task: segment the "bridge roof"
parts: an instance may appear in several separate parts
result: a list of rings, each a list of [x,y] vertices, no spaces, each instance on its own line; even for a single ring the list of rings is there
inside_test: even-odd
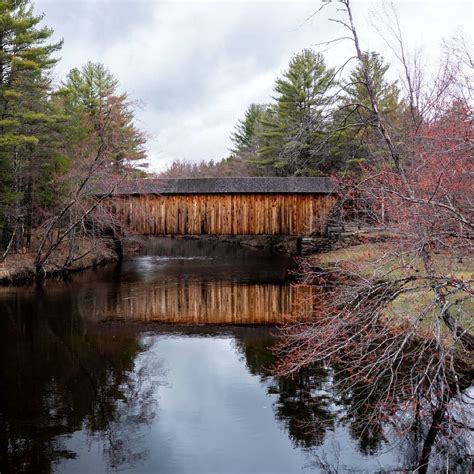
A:
[[[336,192],[336,187],[329,177],[242,177],[236,178],[222,177],[220,178],[191,178],[169,179],[131,179],[122,181],[117,184],[113,193],[115,195],[173,194],[293,194],[328,194]]]

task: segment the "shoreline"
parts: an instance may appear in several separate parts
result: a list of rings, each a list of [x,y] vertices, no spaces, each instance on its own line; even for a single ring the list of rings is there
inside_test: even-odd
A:
[[[0,262],[0,286],[30,284],[38,279],[46,279],[58,277],[67,278],[68,275],[111,263],[120,261],[123,257],[137,254],[144,248],[146,239],[151,236],[145,235],[136,236],[132,235],[118,240],[110,239],[95,243],[81,242],[81,253],[88,253],[81,259],[76,261],[68,269],[61,269],[66,256],[64,249],[58,251],[52,255],[50,262],[44,273],[40,276],[36,275],[34,262],[36,253],[32,251],[8,255],[4,262]],[[161,238],[178,239],[231,244],[254,250],[267,250],[276,256],[293,256],[298,254],[298,241],[297,237],[256,235],[240,236],[213,236],[209,235],[197,236],[190,235],[176,236],[155,236]]]
[[[0,286],[4,286],[30,284],[38,279],[46,279],[58,277],[66,278],[68,275],[110,263],[119,261],[119,257],[113,247],[113,242],[109,241],[97,246],[81,259],[75,262],[68,269],[62,269],[59,263],[64,255],[61,251],[54,255],[50,264],[41,276],[37,275],[34,264],[35,256],[35,252],[26,252],[9,255],[4,261],[0,263]]]
[[[17,284],[29,284],[39,278],[44,279],[59,277],[67,278],[68,275],[111,263],[120,261],[123,257],[139,253],[145,246],[146,239],[154,236],[147,235],[130,235],[119,240],[107,239],[96,242],[85,241],[80,244],[81,253],[86,255],[75,262],[67,269],[61,268],[66,256],[65,249],[60,249],[52,255],[49,264],[41,276],[36,275],[34,263],[35,252],[27,252],[8,255],[4,262],[0,262],[0,286],[7,286]],[[373,248],[383,244],[386,236],[368,236],[362,232],[361,236],[351,236],[351,239],[336,239],[335,244],[331,241],[331,250],[308,246],[308,251],[301,254],[301,239],[293,236],[244,235],[240,236],[218,235],[220,236],[208,235],[197,236],[191,235],[165,236],[155,236],[160,238],[188,240],[232,244],[243,248],[268,251],[276,257],[283,256],[302,257],[313,263],[318,260],[325,266],[342,257],[343,260],[371,252]],[[320,237],[318,241],[330,242],[329,238]]]

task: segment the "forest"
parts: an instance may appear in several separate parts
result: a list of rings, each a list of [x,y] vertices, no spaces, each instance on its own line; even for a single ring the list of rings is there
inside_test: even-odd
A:
[[[154,176],[146,171],[146,135],[137,126],[134,117],[136,104],[119,87],[119,81],[104,64],[90,62],[72,69],[59,84],[54,84],[51,76],[63,43],[51,43],[52,30],[42,25],[44,17],[35,14],[30,0],[10,0],[1,4],[2,37],[0,63],[0,95],[2,105],[0,155],[0,225],[1,259],[19,252],[33,252],[37,274],[45,270],[51,257],[61,249],[61,263],[55,262],[53,267],[67,268],[84,253],[88,254],[104,234],[114,234],[117,223],[87,195],[94,183],[109,183],[110,191],[116,182],[127,177]],[[454,134],[450,139],[463,140],[462,133],[471,133],[466,124],[472,119],[470,104],[472,60],[467,42],[462,36],[446,41],[440,59],[439,71],[434,79],[425,75],[416,56],[411,57],[394,13],[385,33],[401,63],[394,66],[402,73],[397,80],[390,79],[388,62],[376,51],[360,51],[339,67],[328,67],[323,53],[308,48],[295,54],[274,83],[272,100],[268,103],[250,104],[230,135],[232,148],[223,160],[195,163],[177,160],[157,177],[276,176],[332,176],[352,186],[371,170],[383,168],[389,155],[395,158],[396,166],[413,170],[418,167],[417,156],[434,147],[443,147],[437,137]],[[356,206],[371,207],[366,195]]]
[[[130,178],[172,178],[257,176],[330,177],[339,188],[338,202],[331,215],[332,223],[383,230],[391,236],[379,243],[361,241],[356,253],[315,255],[300,262],[299,283],[317,288],[316,304],[301,308],[300,323],[284,325],[274,349],[277,360],[273,373],[290,378],[304,368],[334,366],[345,375],[338,384],[344,396],[358,394],[354,409],[364,414],[368,426],[381,432],[383,423],[397,419],[399,434],[415,437],[417,472],[426,472],[435,445],[440,452],[452,452],[460,465],[470,457],[464,435],[472,428],[473,339],[473,244],[474,58],[469,41],[460,35],[445,40],[435,74],[424,69],[420,59],[405,42],[395,9],[382,31],[398,62],[391,65],[378,51],[364,50],[350,0],[338,0],[338,16],[332,20],[342,27],[353,52],[341,66],[329,67],[326,53],[308,47],[289,58],[287,66],[274,81],[272,98],[266,103],[251,103],[233,130],[229,130],[232,148],[222,160],[197,163],[177,160],[161,174],[147,171],[146,135],[137,125],[135,104],[105,64],[90,62],[72,69],[57,85],[51,78],[62,43],[51,42],[53,31],[45,26],[29,0],[3,0],[0,5],[0,269],[41,278],[49,274],[77,269],[114,259],[115,244],[128,230],[103,203],[122,180]],[[90,192],[98,186],[102,189],[100,197]],[[345,38],[332,38],[326,45]]]
[[[10,254],[24,253],[33,249],[35,265],[39,273],[52,254],[67,243],[68,251],[62,248],[64,260],[62,266],[68,268],[79,257],[75,235],[81,232],[87,217],[98,205],[90,200],[87,191],[94,182],[117,179],[124,175],[143,175],[140,163],[145,157],[145,135],[135,126],[133,105],[126,95],[118,92],[118,81],[103,64],[91,62],[71,70],[57,87],[52,83],[51,72],[57,62],[56,56],[63,44],[50,42],[52,30],[39,24],[44,18],[35,14],[31,2],[24,0],[9,0],[0,3],[1,38],[0,53],[0,99],[1,103],[0,138],[0,217],[2,261]],[[105,229],[84,230],[85,237],[91,240]]]

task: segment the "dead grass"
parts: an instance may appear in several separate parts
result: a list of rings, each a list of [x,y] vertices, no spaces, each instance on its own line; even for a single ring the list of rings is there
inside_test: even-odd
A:
[[[363,272],[369,271],[371,273],[385,274],[390,273],[393,277],[400,276],[402,267],[410,266],[411,271],[416,272],[423,272],[423,266],[421,260],[408,255],[398,254],[393,251],[393,247],[388,243],[371,243],[353,246],[316,255],[309,257],[312,263],[325,267],[347,262],[361,267]],[[474,277],[474,256],[466,256],[461,259],[453,259],[449,254],[434,254],[434,261],[436,269],[440,273],[454,276],[461,279],[467,279]]]
[[[357,245],[324,253],[311,256],[310,259],[315,262],[326,265],[329,265],[341,262],[348,261],[355,263],[358,263],[373,259],[374,256],[382,256],[389,250],[390,246],[386,243],[369,243],[365,244]]]
[[[387,278],[396,278],[411,273],[423,273],[422,260],[406,255],[394,253],[390,244],[385,243],[369,243],[332,251],[327,253],[310,256],[311,261],[322,268],[347,263],[354,264],[363,275]],[[432,300],[433,296],[428,288],[407,293],[399,296],[388,306],[386,315],[388,320],[399,320],[403,318],[411,318],[422,311]],[[474,279],[474,256],[466,256],[461,259],[454,259],[446,254],[434,254],[434,262],[438,273],[453,276],[461,280]],[[463,304],[460,322],[467,327],[473,326],[474,302],[471,298]],[[433,313],[429,313],[421,323],[420,328],[427,328],[433,321]],[[459,298],[463,294],[459,294],[455,297]]]

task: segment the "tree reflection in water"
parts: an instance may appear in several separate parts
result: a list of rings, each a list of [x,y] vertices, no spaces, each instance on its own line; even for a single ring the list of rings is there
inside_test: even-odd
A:
[[[64,448],[64,442],[74,431],[85,430],[89,436],[102,438],[107,464],[112,468],[129,465],[146,457],[147,453],[136,448],[140,444],[132,442],[139,428],[152,420],[155,406],[152,395],[157,379],[157,367],[139,366],[139,353],[145,349],[135,331],[89,324],[83,319],[74,299],[62,294],[53,300],[37,298],[33,292],[30,297],[23,295],[19,298],[2,301],[2,316],[0,323],[0,472],[50,472],[59,461],[77,456],[75,452]]]
[[[276,417],[288,431],[289,436],[295,446],[307,448],[320,446],[324,441],[327,430],[334,429],[340,411],[344,410],[344,406],[340,406],[345,400],[336,399],[332,382],[332,370],[320,366],[316,367],[305,368],[292,377],[274,377],[271,370],[275,360],[271,350],[277,339],[271,336],[256,338],[251,333],[240,336],[237,340],[237,348],[244,354],[246,363],[251,373],[268,381],[268,393],[276,395],[275,412]]]
[[[295,447],[310,448],[323,444],[327,430],[333,430],[344,409],[344,400],[337,399],[332,382],[333,370],[319,366],[304,369],[292,377],[275,377],[271,375],[271,369],[275,361],[271,349],[277,339],[267,333],[266,337],[256,337],[254,332],[239,332],[235,344],[245,357],[245,361],[251,373],[259,376],[268,382],[268,393],[278,396],[274,408],[276,417],[286,429]]]
[[[255,332],[239,332],[235,344],[242,354],[251,373],[267,381],[269,393],[278,396],[274,406],[275,416],[287,430],[290,438],[296,447],[311,448],[314,467],[325,472],[337,472],[354,466],[343,466],[339,464],[338,453],[346,447],[342,445],[330,446],[331,454],[327,455],[323,446],[327,441],[329,432],[333,432],[339,427],[345,427],[361,454],[365,456],[376,456],[383,452],[397,452],[399,460],[394,469],[407,470],[416,469],[422,446],[429,428],[429,423],[419,414],[413,412],[410,407],[400,406],[396,417],[389,417],[385,420],[374,417],[371,408],[380,403],[380,396],[370,384],[354,384],[350,391],[344,390],[344,382],[347,378],[347,373],[336,367],[324,367],[320,365],[312,365],[301,370],[291,377],[277,377],[272,375],[272,367],[275,360],[271,350],[277,339],[268,335],[264,337],[255,337]],[[472,462],[472,457],[469,453],[470,438],[465,436],[455,436],[441,424],[438,428],[436,442],[437,450],[430,460],[430,469],[449,469],[453,472],[468,472]],[[380,466],[381,472],[386,467]]]
[[[103,467],[111,470],[144,467],[148,458],[150,465],[161,466],[163,461],[147,451],[143,438],[148,432],[156,411],[157,387],[165,378],[154,347],[147,347],[146,341],[158,341],[160,337],[147,338],[142,324],[97,323],[91,316],[91,302],[75,298],[63,288],[57,292],[50,288],[49,296],[42,298],[32,290],[14,293],[14,297],[1,301],[0,338],[0,472],[49,472],[59,465],[63,469],[67,460],[80,455],[81,444],[71,442],[78,433],[85,433],[90,441],[98,441],[104,452]],[[377,404],[377,395],[366,385],[354,386],[351,392],[338,390],[346,374],[336,367],[314,366],[304,369],[291,378],[270,375],[274,360],[271,349],[275,341],[272,330],[264,327],[223,327],[150,325],[145,328],[154,335],[178,334],[177,343],[190,335],[206,339],[231,337],[238,353],[251,374],[259,378],[273,403],[273,414],[295,447],[311,453],[314,467],[325,472],[339,472],[344,469],[358,467],[359,460],[343,463],[344,450],[356,450],[362,457],[375,459],[401,441],[393,433],[394,426],[385,422],[371,423],[371,412],[363,402],[371,393],[372,403]],[[380,470],[411,468],[427,426],[419,419],[409,437],[395,449],[401,454],[399,462],[393,466],[381,461]],[[217,382],[232,385],[233,377],[219,379],[212,366],[204,369],[203,384],[215,377]],[[451,467],[456,461],[461,471],[469,462],[460,448],[458,458],[450,458]],[[441,450],[453,449],[457,441],[447,439],[443,447],[443,441],[437,442]],[[405,423],[410,413],[400,412],[400,424]],[[213,423],[212,415],[201,422],[205,428]],[[186,359],[188,353],[182,352],[181,359]]]

